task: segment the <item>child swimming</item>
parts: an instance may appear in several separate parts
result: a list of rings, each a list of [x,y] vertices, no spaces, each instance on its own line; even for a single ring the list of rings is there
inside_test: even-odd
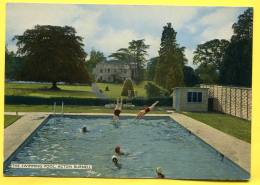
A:
[[[85,126],[81,128],[81,132],[84,133],[89,132],[89,131],[86,126]]]

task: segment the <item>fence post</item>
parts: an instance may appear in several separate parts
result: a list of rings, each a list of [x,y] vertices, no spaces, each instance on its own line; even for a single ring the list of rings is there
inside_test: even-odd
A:
[[[231,88],[229,88],[230,90],[230,98],[229,96],[230,100],[230,103],[229,101],[230,105],[230,107],[229,105],[230,109],[229,111],[231,115],[231,109],[232,111],[231,104],[231,99],[232,101],[231,92]]]
[[[236,106],[237,108],[236,103],[237,105],[236,99],[237,89],[235,88],[234,87],[235,91],[235,116],[237,116],[236,111],[237,113]]]
[[[243,118],[242,109],[242,87],[240,90],[240,118]]]

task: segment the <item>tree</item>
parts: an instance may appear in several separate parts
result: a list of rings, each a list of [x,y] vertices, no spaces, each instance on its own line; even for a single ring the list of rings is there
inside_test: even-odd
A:
[[[201,83],[210,84],[214,84],[218,83],[219,79],[219,75],[217,71],[216,70],[215,66],[212,64],[208,64],[204,63],[200,65],[195,71],[196,76],[198,76],[200,84]]]
[[[199,65],[200,64],[213,64],[216,68],[216,70],[219,70],[223,59],[224,54],[230,42],[224,39],[218,40],[220,39],[214,39],[201,44],[200,43],[197,47],[196,51],[194,51],[193,64]]]
[[[24,67],[24,59],[25,58],[16,56],[16,55],[13,51],[9,52],[6,46],[5,51],[5,78],[11,80],[24,80],[23,78],[23,74],[22,74]]]
[[[45,81],[52,82],[52,89],[56,90],[59,88],[56,86],[57,82],[62,81],[72,83],[76,82],[83,83],[89,83],[90,81],[89,75],[84,66],[84,62],[87,54],[85,52],[83,48],[84,44],[82,42],[83,38],[76,35],[76,31],[73,27],[65,26],[64,27],[47,25],[37,25],[32,29],[28,29],[21,35],[14,36],[14,40],[18,40],[16,44],[18,47],[17,54],[24,57],[25,61],[26,79],[36,81]]]
[[[90,56],[89,60],[86,61],[86,65],[85,65],[87,70],[89,74],[92,74],[93,69],[95,68],[97,64],[101,62],[106,61],[106,58],[102,52],[92,49],[90,53]]]
[[[231,38],[231,42],[229,46],[226,50],[223,60],[223,63],[220,68],[220,79],[221,83],[229,85],[233,85],[246,86],[250,87],[252,83],[252,41],[253,19],[253,8],[248,8],[245,12],[238,17],[238,22],[234,23],[232,27],[234,32]]]
[[[145,88],[148,98],[160,97],[164,97],[169,96],[169,91],[159,86],[152,82],[148,82],[145,86]]]
[[[123,87],[121,92],[121,96],[129,96],[129,92],[131,93],[130,96],[135,96],[133,84],[131,80],[132,79],[126,79],[124,82]]]
[[[147,64],[147,80],[153,81],[155,77],[157,62],[158,64],[159,57],[153,57],[155,58],[151,58],[150,60]]]
[[[183,70],[184,76],[184,84],[187,86],[193,86],[197,84],[198,82],[198,77],[193,68],[189,66],[184,66]]]
[[[184,52],[185,48],[184,47],[180,47],[177,43],[176,38],[177,33],[172,27],[171,23],[167,23],[167,24],[163,29],[159,53],[159,59],[157,64],[155,77],[155,81],[158,85],[163,87],[169,90],[174,87],[183,85],[183,67],[187,60],[185,57]]]
[[[139,39],[141,40],[133,40],[130,42],[129,43],[129,48],[128,46],[129,51],[133,54],[134,58],[135,70],[136,68],[135,76],[135,80],[137,83],[141,82],[144,78],[144,65],[146,61],[147,50],[150,46],[145,44],[144,39]]]
[[[133,70],[131,78],[137,83],[141,82],[144,78],[144,65],[146,61],[147,50],[149,47],[149,45],[147,45],[144,43],[144,39],[140,39],[142,40],[133,40],[130,42],[129,43],[129,47],[127,48],[122,48],[118,50],[114,53],[113,53],[108,57],[111,57],[114,61],[118,62],[122,62],[128,64],[131,70],[132,69]]]

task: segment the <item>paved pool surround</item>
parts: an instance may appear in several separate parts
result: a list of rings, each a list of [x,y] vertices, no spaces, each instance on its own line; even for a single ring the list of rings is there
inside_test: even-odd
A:
[[[157,116],[170,117],[192,133],[229,159],[246,171],[250,174],[250,165],[251,145],[248,143],[231,136],[209,126],[201,122],[179,113],[174,112],[170,114],[149,114],[149,116]],[[23,116],[14,123],[5,129],[4,134],[4,160],[6,161],[24,142],[52,113],[42,112],[33,112],[27,113],[23,112],[18,114]],[[63,115],[93,115],[112,116],[112,114],[104,113],[66,113]],[[122,113],[121,116],[135,116],[135,114]],[[5,115],[15,115],[15,113],[6,112]]]

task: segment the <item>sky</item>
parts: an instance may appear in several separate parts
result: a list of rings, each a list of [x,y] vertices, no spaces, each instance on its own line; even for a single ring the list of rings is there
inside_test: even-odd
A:
[[[233,7],[191,7],[169,6],[111,5],[90,5],[58,4],[24,4],[26,3],[7,4],[6,29],[6,43],[9,51],[17,51],[16,43],[11,39],[16,35],[21,35],[26,29],[30,29],[37,25],[52,25],[63,26],[67,25],[75,28],[78,35],[84,37],[84,49],[88,54],[93,49],[99,50],[107,56],[119,49],[128,47],[128,43],[133,40],[141,39],[145,39],[145,43],[149,45],[148,54],[147,59],[158,56],[158,51],[160,47],[160,41],[163,28],[168,22],[172,23],[173,27],[177,33],[177,43],[181,46],[186,48],[185,53],[189,66],[196,68],[192,63],[193,53],[197,45],[213,39],[225,39],[229,40],[233,33],[232,24],[236,22],[238,16],[244,12],[247,8]]]

